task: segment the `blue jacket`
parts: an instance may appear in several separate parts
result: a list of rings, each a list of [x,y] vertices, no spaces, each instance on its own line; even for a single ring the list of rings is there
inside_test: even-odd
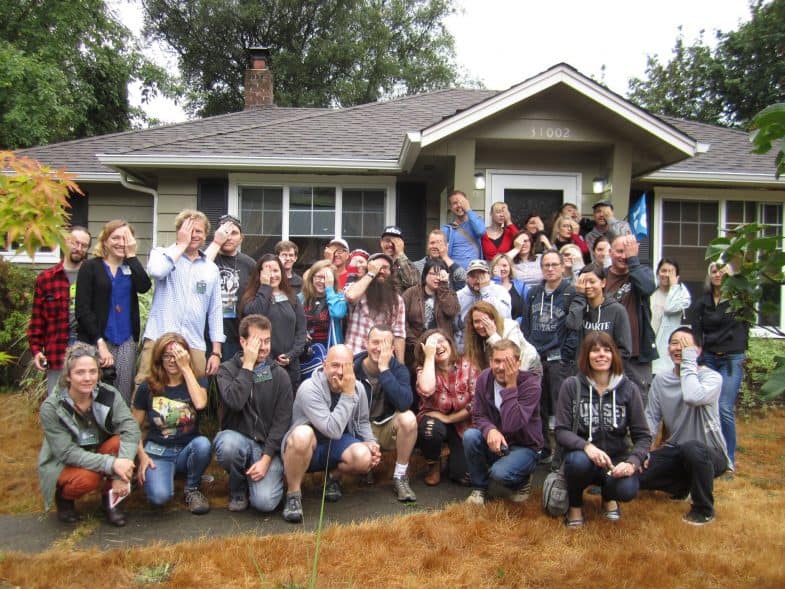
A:
[[[408,369],[394,357],[391,360],[389,369],[379,374],[379,382],[383,398],[373,398],[373,389],[364,370],[363,361],[369,355],[366,351],[355,356],[354,370],[357,381],[363,384],[367,396],[371,422],[382,423],[388,420],[396,411],[401,412],[409,410],[413,402],[413,394],[410,382],[410,375]]]
[[[483,258],[481,239],[486,230],[484,220],[472,210],[467,211],[468,220],[460,224],[452,223],[443,225],[441,229],[447,237],[448,253],[449,257],[466,269],[472,260]],[[471,241],[467,240],[466,234],[472,237]]]
[[[551,293],[547,295],[544,281],[530,289],[526,301],[526,307],[523,324],[524,336],[538,351],[542,360],[555,359],[574,360],[578,341],[578,336],[577,332],[568,328],[566,322],[570,304],[575,294],[575,289],[563,278],[558,287]]]

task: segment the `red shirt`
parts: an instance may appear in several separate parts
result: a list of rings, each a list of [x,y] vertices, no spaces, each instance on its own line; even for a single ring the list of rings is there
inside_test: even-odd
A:
[[[485,260],[490,261],[499,253],[507,253],[513,246],[513,239],[518,230],[514,224],[509,224],[504,230],[498,248],[495,244],[488,236],[487,231],[482,235],[481,242],[483,254]]]
[[[27,335],[31,352],[34,356],[39,352],[44,352],[50,369],[55,370],[62,369],[69,336],[69,292],[70,284],[61,262],[53,267],[40,273],[36,280],[30,323],[27,331]]]

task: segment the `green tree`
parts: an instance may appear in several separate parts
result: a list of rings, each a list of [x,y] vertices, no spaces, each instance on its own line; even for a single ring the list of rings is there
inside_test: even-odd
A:
[[[136,81],[144,85],[143,98],[149,98],[160,90],[169,92],[172,86],[165,72],[145,58],[131,34],[110,11],[103,0],[18,0],[0,3],[0,148],[18,148],[130,129],[132,118],[144,116],[141,109],[130,104],[127,89],[129,82]]]
[[[147,37],[163,42],[175,51],[187,91],[186,109],[191,113],[205,116],[241,110],[243,106],[243,80],[249,46],[270,47],[276,104],[283,106],[327,107],[361,104],[392,96],[422,92],[453,85],[458,76],[454,58],[454,41],[443,25],[444,18],[454,12],[452,0],[209,0],[143,0]]]
[[[785,0],[754,0],[750,5],[751,19],[740,25],[737,31],[717,32],[717,45],[713,51],[703,40],[703,34],[690,45],[686,45],[680,31],[669,62],[662,64],[657,56],[648,56],[644,79],[634,78],[629,81],[628,98],[652,112],[715,124],[734,125],[746,125],[755,113],[767,105],[785,99]]]

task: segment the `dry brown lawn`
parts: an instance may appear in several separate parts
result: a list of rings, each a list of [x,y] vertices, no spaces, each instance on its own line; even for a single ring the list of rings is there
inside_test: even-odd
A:
[[[740,421],[739,471],[733,480],[718,480],[715,490],[718,516],[713,524],[698,529],[682,523],[680,517],[689,505],[667,501],[663,495],[647,493],[625,507],[622,521],[618,524],[602,521],[593,497],[587,499],[585,529],[572,532],[541,512],[537,493],[527,505],[515,506],[497,501],[477,510],[457,504],[437,514],[418,513],[403,517],[330,528],[323,533],[316,586],[321,587],[623,587],[722,587],[785,588],[785,411],[779,410]],[[316,535],[296,533],[270,537],[247,536],[112,551],[55,549],[36,555],[0,553],[0,587],[135,587],[156,583],[160,587],[308,587]],[[40,508],[35,482],[21,482],[20,474],[34,481],[38,436],[35,417],[6,395],[6,410],[0,423],[0,478],[3,482],[0,510],[4,512],[29,512]]]

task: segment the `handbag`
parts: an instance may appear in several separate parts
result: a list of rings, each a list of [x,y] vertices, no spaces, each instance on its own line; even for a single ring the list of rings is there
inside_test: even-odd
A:
[[[336,344],[333,327],[333,321],[331,317],[328,330],[328,346],[321,343],[311,343],[300,357],[300,367],[301,381],[311,377],[316,369],[320,368],[323,364],[327,354],[328,348]]]

